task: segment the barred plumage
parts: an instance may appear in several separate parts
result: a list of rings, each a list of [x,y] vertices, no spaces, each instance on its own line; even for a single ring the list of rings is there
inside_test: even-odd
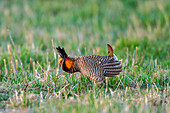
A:
[[[65,72],[72,73],[76,72],[80,72],[84,75],[95,81],[99,82],[104,80],[105,77],[114,77],[114,76],[119,74],[122,70],[122,67],[120,61],[118,61],[117,57],[114,55],[112,47],[108,44],[107,43],[108,51],[108,56],[93,55],[85,56],[81,56],[74,58],[68,57],[68,56],[63,48],[61,49],[60,47],[56,48],[61,58],[59,61],[59,64]]]

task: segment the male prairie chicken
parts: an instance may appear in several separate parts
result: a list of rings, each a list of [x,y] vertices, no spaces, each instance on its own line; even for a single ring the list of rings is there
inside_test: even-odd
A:
[[[68,56],[63,47],[61,50],[60,46],[56,48],[58,53],[59,54],[61,58],[59,60],[59,67],[61,67],[63,71],[70,73],[79,72],[80,72],[84,75],[88,77],[99,84],[103,81],[105,77],[114,77],[114,76],[119,74],[122,70],[121,62],[119,61],[118,60],[116,56],[114,55],[112,47],[108,44],[107,43],[108,52],[108,56],[93,55],[85,56],[79,56],[75,58],[71,57]]]

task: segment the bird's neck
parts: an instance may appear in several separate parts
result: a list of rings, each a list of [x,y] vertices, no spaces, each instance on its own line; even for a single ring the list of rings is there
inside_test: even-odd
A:
[[[64,67],[62,67],[64,71],[69,73],[80,72],[80,70],[78,64],[78,60],[74,58],[71,58],[72,64],[71,68],[68,68],[68,64],[67,66],[65,65],[66,63],[65,61],[63,66]]]

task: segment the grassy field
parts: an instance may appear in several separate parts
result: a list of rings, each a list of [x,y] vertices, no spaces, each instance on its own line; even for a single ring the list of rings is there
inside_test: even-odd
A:
[[[154,112],[170,112],[170,6],[169,0],[154,0],[150,1],[124,0],[75,0],[65,1],[67,0],[49,1],[31,0],[15,1],[1,0],[0,3],[0,112],[71,112],[82,113],[91,112],[95,113],[102,112],[141,112],[145,113]],[[93,82],[88,78],[78,73],[72,74],[67,74],[58,68],[58,56],[56,52],[55,47],[60,45],[65,48],[69,55],[73,56],[88,55],[94,54],[99,55],[107,55],[107,43],[111,44],[117,57],[122,61],[123,71],[120,75],[113,78],[108,78],[107,82],[95,88]],[[9,30],[13,39],[15,46],[11,42],[8,30]],[[19,54],[15,51],[15,47]],[[21,64],[19,59],[21,59],[22,65]]]

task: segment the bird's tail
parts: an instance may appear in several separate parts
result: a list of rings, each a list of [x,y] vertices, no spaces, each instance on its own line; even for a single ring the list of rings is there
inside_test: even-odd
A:
[[[113,49],[110,44],[107,44],[108,52],[108,56],[113,57],[114,57],[114,54]]]

